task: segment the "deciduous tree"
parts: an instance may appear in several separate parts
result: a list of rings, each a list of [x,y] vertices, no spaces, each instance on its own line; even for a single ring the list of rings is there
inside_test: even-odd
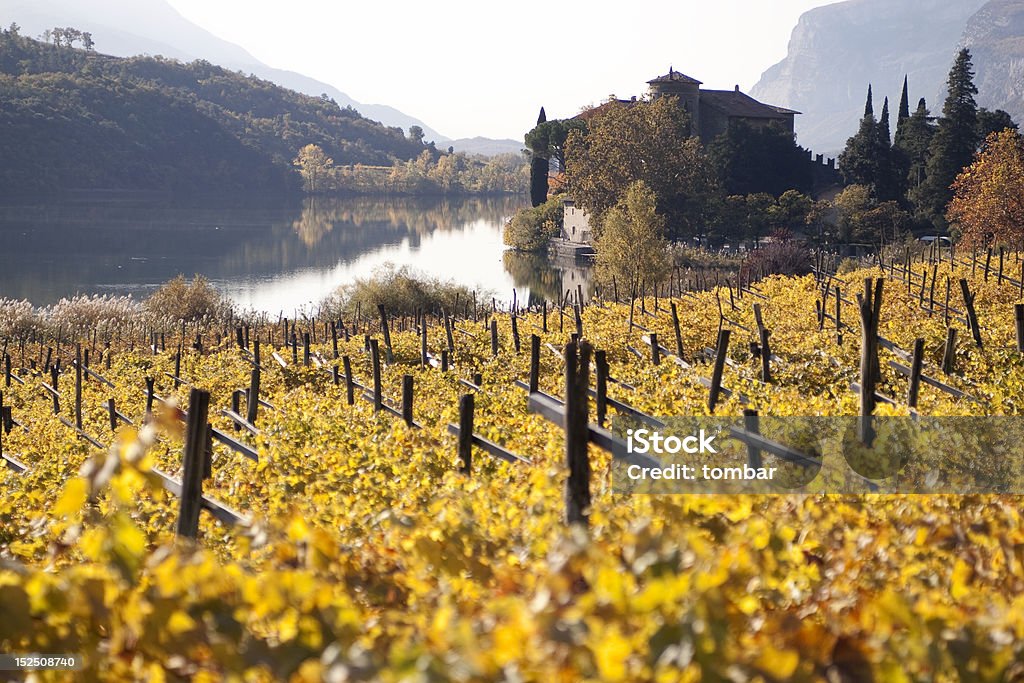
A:
[[[657,212],[657,195],[642,181],[631,182],[619,202],[603,214],[601,232],[596,244],[599,277],[608,282],[614,277],[616,281],[627,286],[630,292],[638,292],[641,281],[658,282],[670,273],[671,265],[668,246],[665,236],[666,219]]]
[[[326,185],[332,171],[334,162],[318,145],[308,144],[301,148],[293,163],[299,170],[303,178],[306,191],[312,195],[327,189]]]
[[[640,180],[656,195],[658,212],[666,218],[668,237],[678,239],[702,235],[719,192],[717,177],[699,141],[689,136],[689,117],[674,97],[661,97],[653,101],[625,104],[613,100],[586,116],[588,132],[571,131],[566,144],[566,173],[571,197],[590,214],[596,226],[602,226],[604,213],[614,207],[631,183]]]
[[[958,176],[953,185],[954,196],[947,214],[947,220],[958,227],[963,242],[969,246],[982,246],[992,244],[1002,244],[1016,248],[1024,247],[1024,143],[1019,133],[1011,128],[1000,132],[990,134],[976,160]]]

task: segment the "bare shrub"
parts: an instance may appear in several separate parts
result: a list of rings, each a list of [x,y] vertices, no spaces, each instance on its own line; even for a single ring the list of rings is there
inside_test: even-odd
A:
[[[417,310],[432,311],[440,309],[451,311],[474,298],[471,289],[451,282],[416,274],[407,267],[396,269],[392,264],[377,269],[369,279],[357,279],[354,283],[340,287],[322,301],[320,307],[321,315],[331,318],[352,317],[358,308],[364,316],[376,315],[377,306],[382,303],[388,311],[400,315],[413,315]]]
[[[750,253],[743,266],[744,277],[760,274],[803,275],[810,273],[812,269],[811,252],[802,240],[795,239],[789,231],[780,230],[773,233],[767,243]]]
[[[193,321],[225,319],[231,315],[231,304],[204,277],[197,275],[189,283],[182,274],[163,285],[144,302],[144,309],[157,319],[167,321]]]

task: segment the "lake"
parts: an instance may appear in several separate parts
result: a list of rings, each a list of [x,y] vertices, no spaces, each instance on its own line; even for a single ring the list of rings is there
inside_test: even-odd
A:
[[[384,265],[407,266],[422,274],[448,279],[508,301],[515,286],[521,301],[556,298],[560,292],[588,279],[587,269],[549,262],[546,258],[507,253],[501,239],[504,221],[527,201],[523,197],[446,199],[364,197],[347,199],[311,198],[291,206],[251,207],[186,207],[148,202],[97,200],[44,205],[0,206],[0,297],[28,300],[44,306],[77,293],[145,296],[177,274],[200,274],[241,307],[276,314],[315,304],[339,286],[369,276]]]

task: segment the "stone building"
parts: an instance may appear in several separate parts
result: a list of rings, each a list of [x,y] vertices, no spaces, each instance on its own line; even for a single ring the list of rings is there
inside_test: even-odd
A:
[[[740,91],[738,85],[732,90],[713,90],[700,88],[703,82],[670,68],[668,73],[648,81],[649,95],[652,100],[664,96],[676,96],[681,106],[689,113],[691,120],[691,133],[695,133],[705,144],[728,130],[730,123],[738,121],[754,127],[774,125],[793,133],[795,116],[800,112],[760,102]]]
[[[589,244],[591,241],[591,230],[587,214],[583,209],[576,207],[573,200],[568,199],[563,202],[563,226],[561,238],[569,242],[580,244]]]
[[[702,82],[670,67],[668,73],[648,81],[650,101],[665,96],[674,96],[689,114],[691,127],[690,134],[695,135],[705,144],[727,131],[731,123],[742,123],[755,128],[774,126],[793,134],[795,130],[795,116],[801,112],[761,102],[740,91],[738,84],[733,90],[701,89]],[[571,200],[565,200],[563,211],[563,230],[557,242],[564,251],[591,243],[592,233],[586,213]],[[813,156],[809,151],[808,163],[812,166],[813,184],[816,192],[836,184],[839,178],[834,159],[824,159],[822,155]],[[606,103],[585,111],[577,116],[585,120],[613,101],[630,107],[638,102],[637,96],[627,100],[619,99],[612,95]]]

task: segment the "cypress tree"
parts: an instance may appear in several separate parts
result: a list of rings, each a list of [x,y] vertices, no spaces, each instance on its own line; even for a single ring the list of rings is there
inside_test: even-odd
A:
[[[902,194],[902,184],[898,168],[899,164],[894,154],[891,142],[891,134],[888,98],[885,97],[880,118],[877,127],[877,132],[874,142],[875,165],[877,170],[873,189],[875,198],[881,202],[899,199]]]
[[[951,185],[963,168],[970,164],[979,145],[978,132],[978,107],[974,97],[979,92],[973,82],[974,73],[969,50],[965,48],[960,50],[947,80],[948,93],[937,130],[931,142],[926,169],[926,180],[919,197],[919,211],[937,226],[945,227],[944,209],[952,198]]]
[[[878,180],[880,136],[879,125],[874,116],[871,86],[869,84],[864,114],[856,134],[847,140],[845,149],[840,155],[838,160],[840,169],[846,183],[864,185],[874,189]]]
[[[898,116],[898,123],[901,122],[910,117],[908,88],[908,77],[905,75],[899,107]]]
[[[926,167],[929,154],[929,150],[935,131],[925,99],[921,98],[915,111],[903,124],[897,131],[895,146],[905,158],[906,180],[909,198],[914,203],[919,203],[918,193],[920,192],[926,177]]]
[[[541,205],[547,200],[548,188],[548,178],[549,162],[547,146],[543,145],[544,149],[538,148],[531,149],[530,186],[531,204],[535,207]],[[541,106],[537,122],[538,126],[546,122],[546,112]]]
[[[885,97],[883,106],[879,122],[879,133],[881,140],[887,148],[891,143],[891,134],[888,98]]]

